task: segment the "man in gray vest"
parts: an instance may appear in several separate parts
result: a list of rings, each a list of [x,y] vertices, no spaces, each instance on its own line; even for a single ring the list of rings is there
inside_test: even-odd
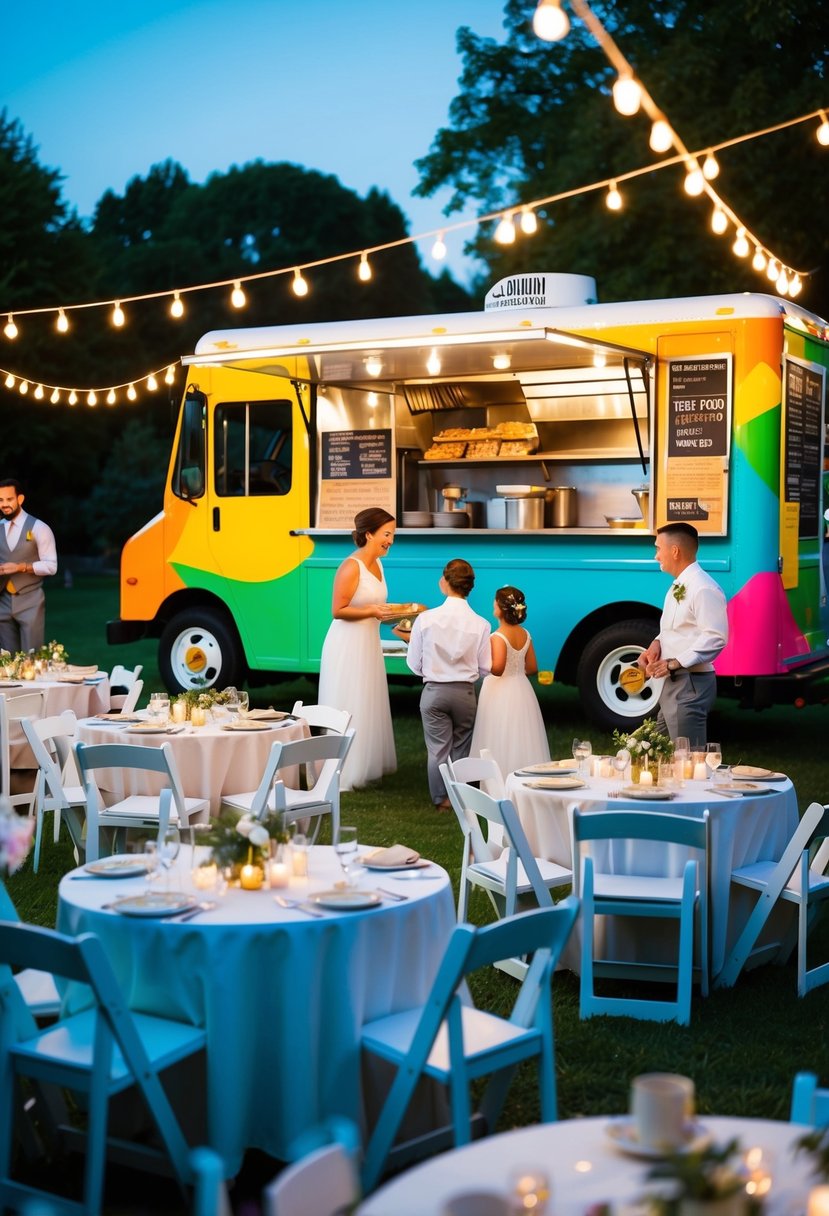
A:
[[[43,578],[55,574],[58,568],[54,534],[46,524],[23,511],[24,496],[20,482],[13,478],[0,477],[0,633],[0,647],[11,653],[41,648],[45,640],[45,599],[42,583]]]

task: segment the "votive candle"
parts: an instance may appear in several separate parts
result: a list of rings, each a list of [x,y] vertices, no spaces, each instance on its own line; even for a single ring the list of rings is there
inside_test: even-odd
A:
[[[212,890],[216,883],[218,875],[218,869],[215,863],[209,864],[197,867],[192,871],[193,883],[196,888],[202,890]]]
[[[183,723],[186,721],[187,709],[186,703],[182,700],[176,700],[172,706],[172,718],[175,723]]]
[[[289,885],[290,879],[290,875],[289,868],[285,862],[277,861],[271,861],[268,867],[268,879],[270,888],[283,888]]]
[[[240,878],[240,883],[242,888],[246,890],[257,890],[261,888],[263,884],[264,878],[263,870],[259,865],[247,864],[241,867]]]
[[[194,727],[203,727],[206,723],[206,712],[204,708],[199,706],[193,706],[191,713],[191,725]]]
[[[708,776],[708,771],[704,762],[696,762],[694,766],[693,776],[693,780],[699,781],[706,780]]]
[[[829,1216],[829,1186],[824,1185],[812,1188],[809,1194],[807,1204],[807,1216]]]
[[[641,772],[639,782],[640,785],[653,785],[653,777],[651,772],[647,768]]]
[[[308,861],[307,850],[303,848],[299,849],[295,848],[292,851],[292,871],[294,876],[304,878],[308,876]]]

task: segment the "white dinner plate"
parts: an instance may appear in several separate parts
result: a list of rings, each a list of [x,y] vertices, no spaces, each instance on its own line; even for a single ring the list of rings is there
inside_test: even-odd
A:
[[[743,780],[731,782],[724,782],[717,785],[706,787],[707,790],[714,793],[721,792],[728,794],[737,794],[745,796],[753,796],[767,794],[774,792],[769,785],[763,785]]]
[[[129,733],[148,734],[166,734],[170,728],[167,726],[160,726],[154,723],[141,722],[128,725],[126,729]]]
[[[116,901],[111,905],[113,910],[126,915],[140,917],[161,917],[179,914],[196,906],[195,900],[190,895],[179,892],[148,892],[140,895],[125,897]]]
[[[646,1146],[640,1143],[637,1136],[635,1122],[627,1116],[621,1116],[605,1126],[606,1133],[616,1146],[629,1155],[654,1160],[658,1160],[669,1155],[668,1151]],[[670,1154],[684,1154],[701,1151],[711,1143],[712,1135],[700,1123],[692,1122],[687,1125],[685,1143],[671,1150]]]
[[[356,890],[330,890],[317,893],[310,896],[310,902],[323,907],[338,910],[354,910],[375,907],[381,903],[381,897],[375,892]]]
[[[0,680],[0,688],[5,688],[22,687],[23,681],[8,680]]]
[[[222,724],[222,729],[229,731],[268,731],[272,729],[270,723],[257,720],[250,721],[246,720],[242,721]]]
[[[748,765],[732,766],[731,773],[732,779],[740,781],[756,781],[765,780],[778,781],[786,779],[786,774],[759,767]]]
[[[545,777],[523,782],[526,788],[551,791],[583,788],[587,785],[584,780],[576,776],[563,774],[558,776]]]
[[[575,773],[578,769],[578,763],[574,760],[570,761],[566,760],[551,760],[551,761],[524,766],[516,771],[517,775],[554,774]]]
[[[622,788],[621,795],[626,798],[645,800],[668,800],[676,797],[676,792],[665,789],[658,786],[642,786],[637,784],[633,784]]]
[[[411,871],[421,869],[428,867],[432,864],[429,860],[421,859],[411,863],[401,863],[389,865],[371,861],[369,857],[361,857],[360,862],[363,867],[370,870],[379,871]]]
[[[126,878],[146,873],[147,866],[138,858],[127,856],[110,856],[85,865],[83,870],[98,877],[109,878]]]

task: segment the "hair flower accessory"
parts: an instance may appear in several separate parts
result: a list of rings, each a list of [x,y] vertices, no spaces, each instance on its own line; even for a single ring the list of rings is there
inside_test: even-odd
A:
[[[678,582],[673,584],[672,593],[678,604],[685,598],[686,592],[686,588],[684,584]]]

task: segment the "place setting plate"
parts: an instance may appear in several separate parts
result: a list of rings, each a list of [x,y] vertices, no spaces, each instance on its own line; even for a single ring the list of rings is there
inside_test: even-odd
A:
[[[578,776],[562,774],[557,776],[542,777],[524,782],[525,788],[552,791],[586,788],[587,782]]]
[[[111,856],[86,864],[83,869],[87,874],[97,877],[113,879],[133,877],[146,873],[147,868],[145,863],[138,857],[122,856]]]
[[[360,857],[360,864],[365,868],[377,872],[402,872],[415,871],[430,867],[433,863],[428,860],[421,858],[414,862],[409,863],[385,864],[371,861],[370,857]]]
[[[574,760],[552,760],[545,762],[528,765],[516,770],[517,776],[532,775],[575,774],[578,770],[578,762]]]
[[[677,796],[675,791],[662,788],[658,786],[644,786],[633,784],[622,788],[620,794],[622,798],[629,799],[660,801],[673,799]]]
[[[263,721],[258,720],[241,720],[236,722],[226,723],[222,724],[222,729],[228,731],[234,732],[241,731],[268,731],[272,729],[271,722]]]
[[[193,897],[182,892],[157,892],[151,891],[138,895],[124,897],[113,902],[110,906],[112,910],[124,915],[139,917],[162,917],[179,915],[197,906]]]
[[[735,781],[723,782],[719,784],[706,787],[709,792],[720,793],[730,796],[736,795],[747,796],[753,796],[767,794],[774,792],[770,786],[751,782],[745,779]]]
[[[14,688],[23,686],[23,681],[4,679],[0,679],[0,688]]]
[[[678,1154],[683,1155],[701,1151],[712,1142],[712,1134],[701,1124],[695,1121],[687,1124],[685,1141],[680,1145],[667,1150],[641,1144],[638,1138],[634,1119],[628,1116],[622,1116],[612,1120],[605,1128],[606,1134],[619,1149],[628,1155],[651,1160],[658,1160],[670,1155]]]
[[[367,909],[380,906],[382,902],[381,896],[372,891],[348,889],[333,889],[309,895],[308,902],[319,907],[340,911]]]
[[[128,733],[144,734],[165,734],[169,732],[170,727],[166,725],[160,725],[156,723],[142,722],[135,722],[127,725],[126,729]]]
[[[761,767],[749,765],[740,765],[731,767],[731,776],[734,781],[780,781],[786,779],[786,774]]]

